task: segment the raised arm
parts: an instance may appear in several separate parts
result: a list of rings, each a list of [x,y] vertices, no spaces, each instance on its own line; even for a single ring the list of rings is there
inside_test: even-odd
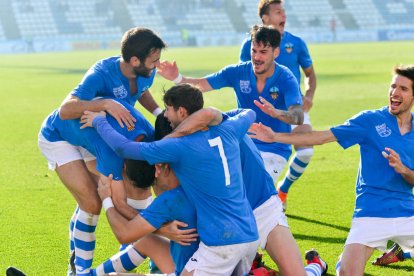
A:
[[[95,112],[106,111],[117,120],[121,127],[124,127],[124,123],[129,129],[133,127],[136,120],[130,113],[127,109],[117,102],[113,100],[109,99],[101,99],[90,101],[81,100],[77,97],[69,94],[60,106],[59,113],[60,118],[64,120],[77,119],[81,117],[86,110]]]
[[[382,154],[388,161],[390,166],[394,168],[395,172],[401,175],[407,183],[414,186],[414,170],[412,170],[403,164],[398,153],[393,150],[393,149],[389,148],[385,148],[385,149],[382,153]]]
[[[262,111],[270,116],[288,124],[297,125],[303,124],[304,116],[302,106],[298,105],[293,105],[289,107],[288,111],[277,109],[270,103],[262,97],[259,97],[260,101],[255,100],[254,102],[256,106],[260,108]]]
[[[149,223],[138,214],[134,218],[129,220],[122,216],[118,210],[114,206],[112,202],[111,195],[111,184],[112,178],[108,177],[99,181],[98,188],[98,192],[103,202],[103,206],[106,212],[107,218],[113,232],[120,243],[130,243],[135,241],[150,233],[154,232],[157,229]]]
[[[158,105],[152,95],[149,90],[146,90],[141,96],[138,100],[141,105],[147,110],[155,116],[156,116],[162,112],[162,110]]]
[[[166,79],[172,81],[177,84],[182,83],[192,84],[193,85],[197,87],[203,92],[205,92],[213,90],[209,83],[208,82],[205,78],[197,78],[185,77],[180,74],[179,71],[178,67],[175,61],[171,63],[172,62],[166,61],[162,61],[159,66],[157,70],[157,73]]]
[[[311,66],[303,70],[305,74],[304,81],[306,92],[303,98],[303,108],[304,112],[309,112],[312,107],[313,103],[314,93],[315,95],[316,85],[317,83],[315,71],[312,65]]]
[[[259,123],[253,123],[249,130],[249,137],[260,140],[264,142],[276,142],[295,145],[300,146],[306,146],[321,145],[327,143],[332,142],[337,140],[331,130],[321,131],[313,131],[309,133],[276,133],[270,128]]]
[[[129,220],[133,219],[138,213],[136,210],[127,203],[127,195],[125,187],[125,182],[122,180],[113,180],[112,183],[111,187],[112,191],[112,198],[114,205],[120,214]]]

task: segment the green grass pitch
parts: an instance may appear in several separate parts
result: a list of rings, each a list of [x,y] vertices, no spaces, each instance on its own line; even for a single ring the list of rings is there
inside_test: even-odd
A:
[[[0,59],[1,108],[0,113],[0,154],[1,158],[0,185],[0,274],[10,265],[18,266],[29,275],[62,275],[66,273],[68,257],[68,223],[76,204],[53,171],[48,171],[46,161],[37,148],[37,134],[42,121],[54,108],[58,107],[64,98],[78,83],[88,68],[98,59],[117,54],[116,51],[83,52],[11,55],[2,55]],[[413,63],[414,42],[394,42],[392,43],[322,44],[309,46],[318,78],[318,84],[311,116],[314,129],[323,130],[340,123],[361,110],[381,107],[387,103],[387,93],[393,65]],[[316,147],[315,155],[305,174],[292,188],[289,195],[287,212],[291,229],[303,253],[314,246],[330,266],[329,274],[334,275],[334,268],[349,230],[354,203],[355,179],[359,160],[358,147],[344,151],[336,143]],[[237,63],[239,47],[167,49],[163,54],[162,59],[176,60],[184,75],[201,76],[218,70],[228,64]],[[103,212],[97,230],[97,244],[94,267],[117,251],[118,245],[109,227]],[[384,268],[377,268],[367,263],[366,275],[413,275],[414,263],[410,260]],[[235,99],[230,89],[205,94],[206,106],[212,105],[224,110],[235,107]],[[163,90],[172,84],[157,77],[152,93],[160,104]],[[268,265],[275,267],[269,258],[265,260]],[[139,271],[146,272],[148,267],[144,265]],[[152,121],[152,116],[143,112]]]

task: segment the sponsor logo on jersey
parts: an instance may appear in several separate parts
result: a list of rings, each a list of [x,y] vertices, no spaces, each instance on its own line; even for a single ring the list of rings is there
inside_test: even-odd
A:
[[[121,86],[113,88],[113,92],[116,98],[118,98],[122,99],[127,97],[128,93],[128,92],[122,84]]]
[[[293,46],[294,47],[293,43],[288,43],[290,42],[286,43],[285,44],[284,46],[286,51],[289,55],[293,50]]]
[[[386,137],[390,136],[392,132],[390,128],[384,123],[384,124],[379,125],[375,126],[376,130],[380,137]]]
[[[251,93],[252,90],[250,86],[250,81],[248,80],[240,80],[240,89],[242,93],[246,93],[247,94]]]
[[[275,100],[278,98],[279,91],[277,87],[271,87],[269,91],[269,93],[272,99]]]

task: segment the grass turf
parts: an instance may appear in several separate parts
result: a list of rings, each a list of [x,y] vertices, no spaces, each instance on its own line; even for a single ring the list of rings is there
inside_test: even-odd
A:
[[[42,121],[78,83],[88,68],[98,59],[117,54],[116,50],[87,52],[25,54],[21,55],[2,55],[0,61],[1,102],[0,115],[0,152],[2,169],[0,173],[0,271],[4,271],[9,264],[19,267],[29,275],[63,275],[67,269],[68,251],[68,223],[76,204],[53,171],[48,171],[46,161],[37,148],[37,133]],[[318,78],[318,85],[311,115],[314,129],[322,130],[341,123],[346,119],[362,110],[376,108],[386,105],[388,87],[391,77],[391,69],[395,64],[412,62],[413,42],[382,43],[330,44],[311,45],[310,48]],[[316,148],[314,156],[305,174],[292,188],[289,194],[287,214],[292,231],[303,253],[314,246],[330,266],[329,274],[334,276],[334,269],[337,258],[341,251],[349,229],[354,203],[355,180],[359,159],[358,148],[354,147],[345,152],[335,143]],[[163,53],[163,59],[176,60],[184,76],[204,76],[238,60],[238,47],[213,48],[170,48]],[[97,246],[94,267],[117,251],[118,245],[102,212],[97,232]],[[378,268],[367,264],[366,275],[411,275],[414,270],[413,261],[407,261],[384,268]],[[224,110],[235,107],[235,99],[230,89],[205,94],[206,107],[212,105]],[[162,90],[167,88],[172,84],[157,77],[152,92],[161,105]],[[143,112],[152,122],[154,118],[146,112]],[[144,265],[139,271],[146,272],[148,267]],[[266,264],[275,267],[267,257]],[[376,252],[371,260],[380,253]]]

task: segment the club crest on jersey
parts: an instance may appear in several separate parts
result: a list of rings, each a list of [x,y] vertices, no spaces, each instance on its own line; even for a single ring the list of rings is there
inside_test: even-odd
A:
[[[122,99],[126,97],[127,97],[128,92],[127,91],[123,85],[121,85],[121,86],[113,88],[113,92],[116,98],[118,98]]]
[[[128,132],[133,131],[135,128],[135,126],[131,126],[127,127]]]
[[[384,124],[379,125],[375,126],[376,130],[380,137],[386,137],[390,136],[392,132],[390,128],[386,126],[385,122]]]
[[[250,86],[250,81],[246,80],[240,80],[240,89],[242,93],[247,93],[245,94],[251,93],[252,90]]]
[[[275,100],[278,98],[279,91],[277,87],[271,87],[269,91],[269,93],[272,99]]]
[[[289,55],[293,50],[294,47],[293,43],[288,43],[290,42],[286,43],[285,44],[284,46],[286,51]]]

